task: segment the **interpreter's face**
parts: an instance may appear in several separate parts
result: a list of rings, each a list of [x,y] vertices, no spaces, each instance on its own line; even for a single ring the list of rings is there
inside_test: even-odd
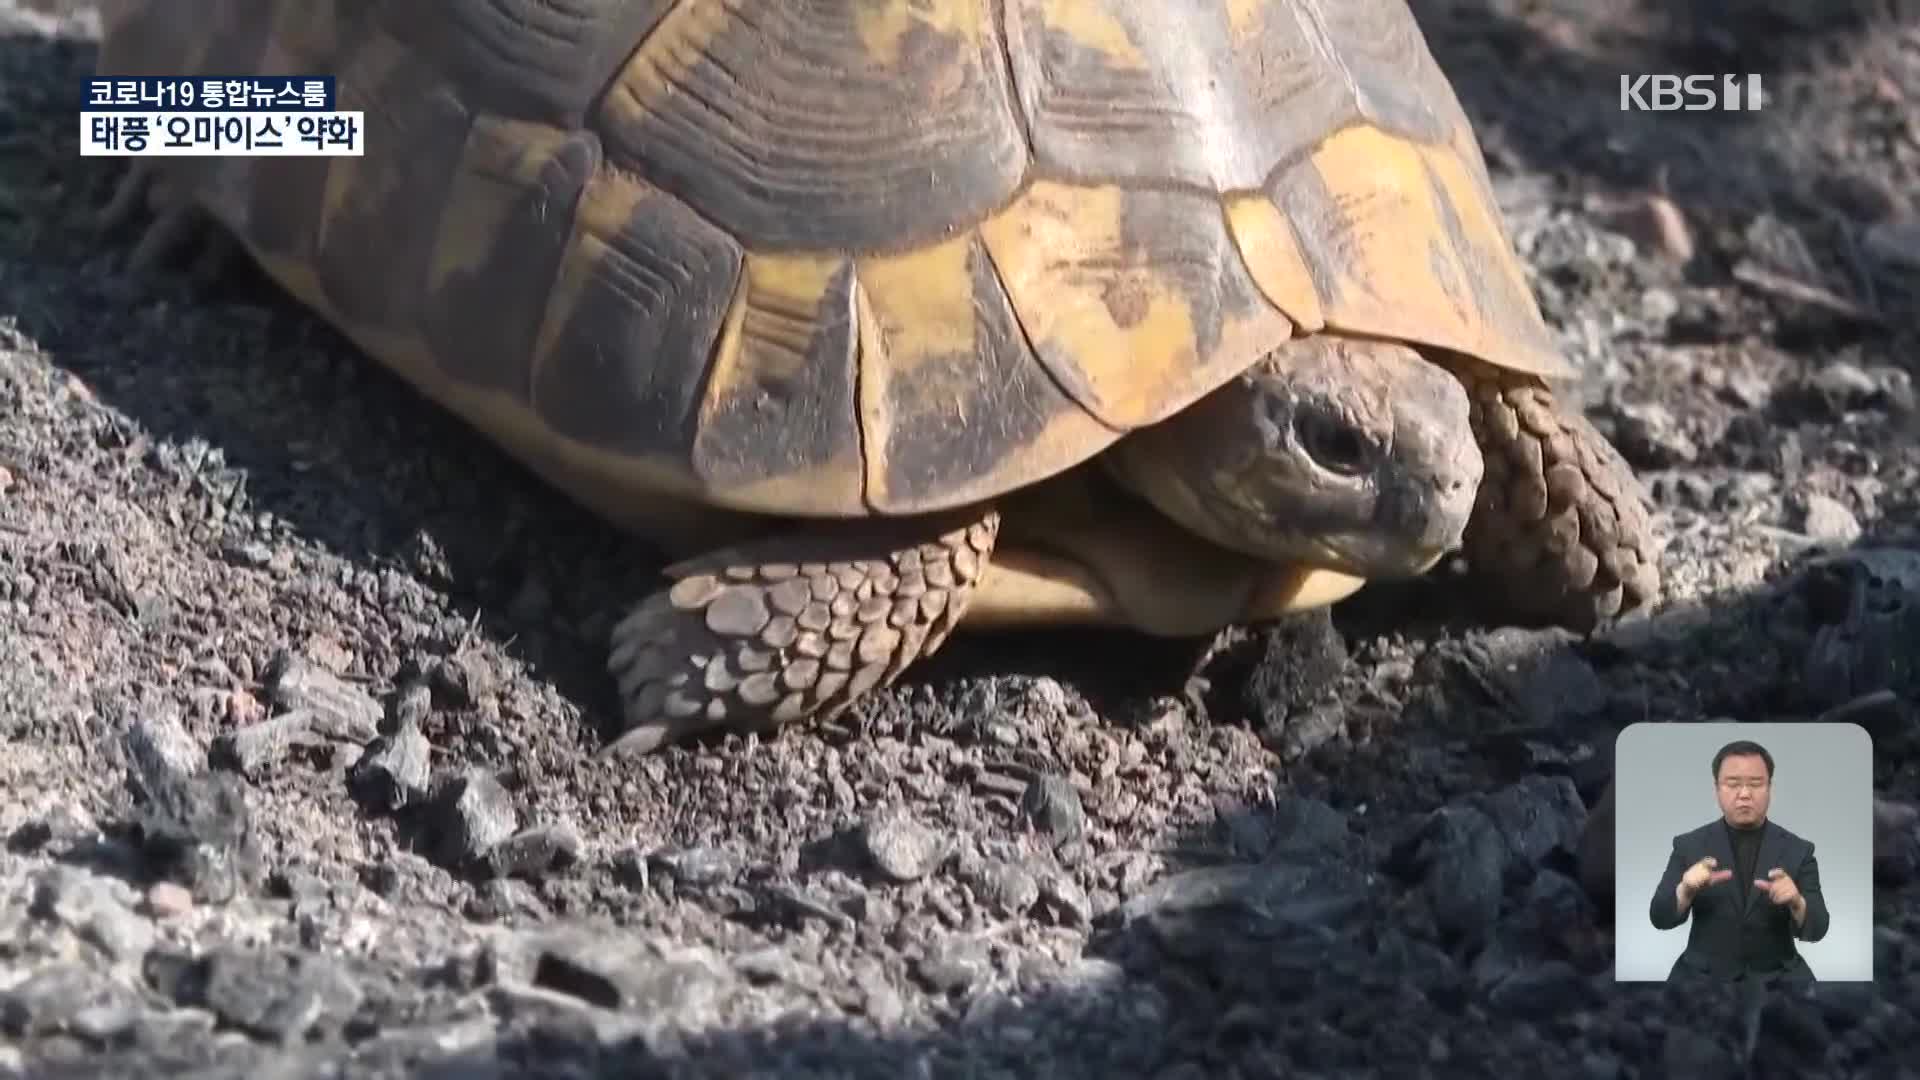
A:
[[[1770,782],[1764,760],[1756,755],[1732,755],[1723,760],[1716,784],[1718,801],[1726,820],[1737,826],[1752,826],[1765,818],[1770,800]]]

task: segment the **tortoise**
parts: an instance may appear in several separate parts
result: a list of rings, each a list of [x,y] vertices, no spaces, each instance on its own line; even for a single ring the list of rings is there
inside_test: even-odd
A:
[[[1495,200],[1475,132],[1403,0],[1204,0],[1180,5],[1036,0],[445,0],[124,0],[106,5],[99,74],[335,74],[341,108],[365,111],[365,156],[141,159],[101,213],[105,225],[144,224],[132,264],[150,270],[195,234],[220,238],[430,400],[462,417],[540,477],[677,560],[611,632],[608,668],[620,690],[624,748],[641,753],[699,733],[762,732],[840,713],[938,649],[953,631],[1077,625],[1186,637],[1338,602],[1370,580],[1411,579],[1457,549],[1511,614],[1589,630],[1658,601],[1657,538],[1632,468],[1553,387],[1575,373],[1540,313]]]

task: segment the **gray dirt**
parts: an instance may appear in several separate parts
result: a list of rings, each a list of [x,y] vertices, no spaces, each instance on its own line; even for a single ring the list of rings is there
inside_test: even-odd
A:
[[[112,188],[113,169],[76,156],[74,108],[93,53],[84,5],[10,0],[0,18],[0,1076],[1144,1075],[1919,1076],[1920,886],[1913,829],[1920,643],[1920,360],[1920,10],[1902,3],[1430,0],[1415,7],[1475,121],[1546,314],[1586,373],[1581,402],[1645,477],[1666,533],[1667,609],[1591,640],[1491,621],[1449,571],[1281,625],[1183,645],[1088,633],[959,643],[838,726],[674,748],[637,762],[596,759],[615,705],[602,667],[608,626],[653,580],[649,554],[540,486],[244,269],[206,287],[121,270],[130,237],[94,238],[85,218]],[[1877,983],[1757,996],[1612,983],[1610,900],[1583,891],[1575,852],[1626,723],[1841,717],[1865,721],[1879,740],[1875,788],[1890,815],[1875,870]],[[1762,71],[1771,99],[1759,113],[1621,113],[1619,72]]]

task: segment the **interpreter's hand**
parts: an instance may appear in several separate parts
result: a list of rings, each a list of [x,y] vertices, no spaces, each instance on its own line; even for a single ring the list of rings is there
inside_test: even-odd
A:
[[[1690,866],[1681,878],[1680,887],[1690,896],[1695,895],[1708,886],[1730,880],[1733,875],[1733,871],[1717,869],[1717,859],[1708,855]]]
[[[1773,905],[1790,905],[1801,896],[1796,884],[1784,870],[1776,867],[1770,870],[1766,878],[1757,878],[1754,882],[1755,888],[1767,894]]]

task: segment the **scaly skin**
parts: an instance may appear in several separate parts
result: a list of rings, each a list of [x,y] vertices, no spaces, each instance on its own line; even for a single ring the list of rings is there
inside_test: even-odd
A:
[[[1472,427],[1485,459],[1485,474],[1464,539],[1465,556],[1476,574],[1502,592],[1507,610],[1589,632],[1607,621],[1654,605],[1659,595],[1658,544],[1643,491],[1630,466],[1583,416],[1560,407],[1549,387],[1539,378],[1452,356],[1443,362],[1468,385]]]
[[[913,662],[938,650],[961,619],[991,555],[999,532],[999,515],[987,509],[908,522],[877,522],[783,533],[704,555],[666,569],[674,584],[651,595],[613,630],[610,669],[619,685],[627,730],[607,752],[642,753],[700,732],[769,730],[804,718],[829,719],[865,694],[894,682]]]

